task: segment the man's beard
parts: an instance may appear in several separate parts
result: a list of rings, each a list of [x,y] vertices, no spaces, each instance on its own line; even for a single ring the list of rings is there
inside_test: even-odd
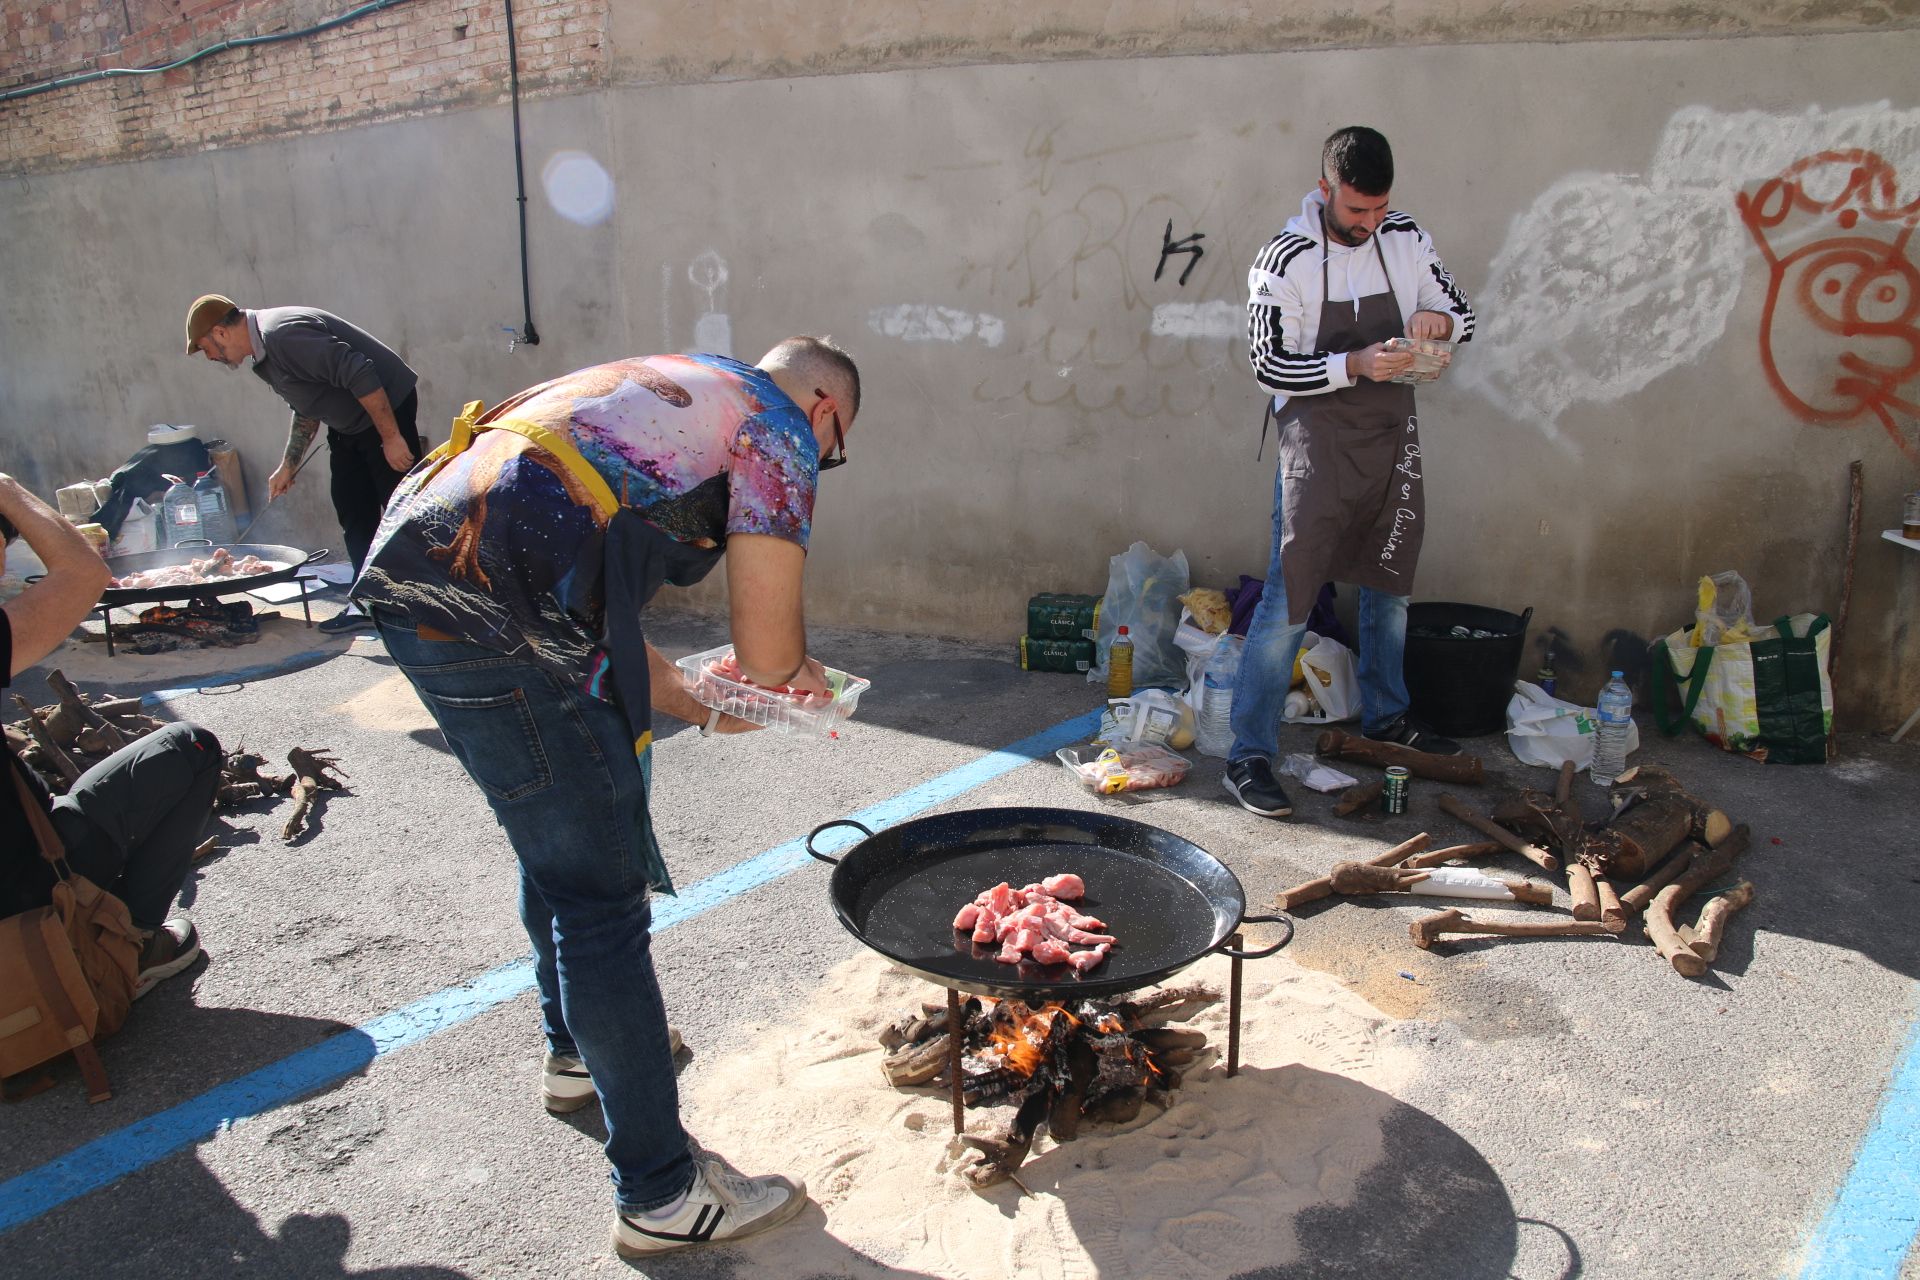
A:
[[[1372,232],[1358,231],[1354,228],[1342,228],[1335,219],[1329,218],[1327,226],[1331,237],[1347,247],[1357,247],[1366,242]]]

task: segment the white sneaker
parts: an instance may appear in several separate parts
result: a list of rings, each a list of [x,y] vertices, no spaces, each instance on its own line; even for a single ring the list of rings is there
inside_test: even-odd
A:
[[[740,1174],[719,1156],[695,1148],[693,1155],[696,1170],[693,1182],[679,1208],[666,1216],[617,1214],[612,1243],[622,1257],[641,1257],[702,1244],[730,1242],[772,1228],[795,1217],[807,1203],[805,1184],[776,1175],[752,1178]]]
[[[588,1069],[578,1057],[555,1055],[548,1051],[543,1060],[540,1096],[543,1106],[552,1114],[567,1114],[581,1109],[596,1098],[597,1092]],[[678,1056],[685,1045],[678,1028],[668,1027],[670,1054]]]

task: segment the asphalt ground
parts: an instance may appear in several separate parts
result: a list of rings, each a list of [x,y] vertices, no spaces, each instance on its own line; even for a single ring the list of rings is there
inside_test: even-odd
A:
[[[293,669],[201,690],[142,679],[138,657],[115,660],[125,679],[83,681],[88,690],[164,692],[155,713],[195,721],[274,760],[294,745],[331,748],[350,776],[306,839],[281,842],[286,802],[219,817],[222,850],[197,867],[184,893],[209,957],[144,1000],[102,1053],[117,1092],[109,1104],[89,1107],[70,1068],[54,1090],[0,1110],[0,1273],[24,1276],[564,1276],[625,1269],[606,1252],[610,1202],[596,1109],[555,1120],[534,1101],[541,1045],[533,999],[513,966],[528,950],[516,916],[514,860],[484,804],[373,637],[298,649]],[[1742,871],[1758,888],[1706,981],[1680,979],[1643,943],[1595,939],[1462,942],[1425,954],[1408,945],[1406,924],[1436,904],[1380,897],[1304,907],[1294,945],[1262,966],[1305,966],[1333,975],[1386,1014],[1417,1065],[1386,1113],[1383,1155],[1353,1195],[1297,1217],[1298,1255],[1240,1274],[1267,1277],[1714,1277],[1920,1274],[1912,1257],[1861,1270],[1824,1224],[1878,1116],[1914,1019],[1920,748],[1846,736],[1829,766],[1769,767],[1653,733],[1643,713],[1643,753],[1755,831]],[[656,757],[656,826],[678,885],[688,887],[1093,710],[1098,693],[1078,677],[1017,671],[1007,652],[927,637],[815,631],[815,654],[873,680],[855,723],[835,741],[758,734],[710,739],[663,724]],[[829,911],[826,867],[787,860],[778,875],[659,931],[653,947],[671,1015],[690,1043],[686,1074],[766,1033],[830,970],[861,950]],[[1416,779],[1406,816],[1334,819],[1331,797],[1296,790],[1297,816],[1279,823],[1244,814],[1219,787],[1220,762],[1199,756],[1181,788],[1123,812],[1196,841],[1234,869],[1257,908],[1281,889],[1425,830],[1441,844],[1477,838],[1434,807],[1442,786]],[[989,776],[935,807],[1105,807],[1047,757]],[[758,1243],[650,1262],[656,1277],[784,1276],[779,1235],[826,1231],[813,1210]],[[671,655],[722,641],[716,622],[665,614],[651,632]],[[462,1018],[439,993],[487,975],[512,995]],[[1547,785],[1492,737],[1470,743],[1506,781]],[[1911,1240],[1914,1208],[1897,1202],[1867,1223],[1878,1239]],[[302,1087],[288,1068],[344,1043],[343,1058]],[[836,1275],[907,1275],[849,1248]],[[1310,750],[1311,729],[1288,729],[1282,749]],[[39,702],[37,671],[14,686]]]

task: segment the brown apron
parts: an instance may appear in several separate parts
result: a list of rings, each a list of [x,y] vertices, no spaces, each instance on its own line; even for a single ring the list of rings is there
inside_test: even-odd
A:
[[[1348,388],[1290,399],[1281,412],[1279,467],[1283,478],[1281,561],[1290,625],[1304,624],[1324,582],[1336,580],[1399,596],[1410,595],[1423,537],[1425,512],[1417,418],[1412,385],[1361,380]],[[1403,334],[1403,322],[1392,290],[1360,298],[1357,313],[1351,302],[1334,303],[1327,299],[1327,264],[1323,221],[1322,306],[1314,350],[1345,354]],[[1384,274],[1386,267],[1376,231],[1373,238]]]

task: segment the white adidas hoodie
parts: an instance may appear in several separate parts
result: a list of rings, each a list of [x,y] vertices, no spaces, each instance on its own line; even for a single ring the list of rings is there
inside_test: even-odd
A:
[[[1391,210],[1373,235],[1356,248],[1333,242],[1326,245],[1327,299],[1322,298],[1322,212],[1325,200],[1316,186],[1303,200],[1301,212],[1261,251],[1249,273],[1248,329],[1253,370],[1261,384],[1274,393],[1276,409],[1292,396],[1320,394],[1353,385],[1347,373],[1345,354],[1314,351],[1323,305],[1350,305],[1358,312],[1358,299],[1392,289],[1403,323],[1418,309],[1440,312],[1454,317],[1452,342],[1471,340],[1475,316],[1465,297],[1439,259],[1430,237],[1406,214]],[[1386,261],[1387,277],[1382,277],[1381,256]]]

